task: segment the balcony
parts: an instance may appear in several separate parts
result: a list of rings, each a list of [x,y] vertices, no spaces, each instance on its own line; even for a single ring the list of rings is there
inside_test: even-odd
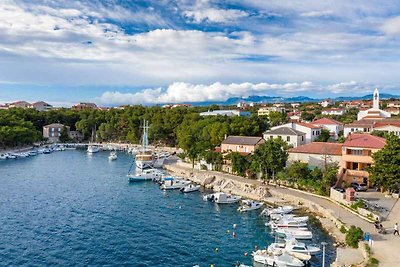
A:
[[[369,177],[369,173],[367,171],[357,170],[351,170],[347,169],[347,175],[350,176],[364,177],[368,178]]]
[[[357,162],[361,163],[372,164],[373,162],[373,160],[371,156],[353,155],[343,155],[342,158],[343,161],[350,162]]]

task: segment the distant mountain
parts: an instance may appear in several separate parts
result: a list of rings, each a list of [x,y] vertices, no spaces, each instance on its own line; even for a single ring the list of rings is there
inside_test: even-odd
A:
[[[217,105],[235,105],[240,102],[249,103],[275,103],[280,102],[284,103],[303,102],[319,102],[328,98],[312,98],[304,96],[291,97],[287,98],[278,96],[265,96],[253,95],[255,96],[243,97],[236,97],[230,98],[225,101],[213,101],[197,102],[189,103],[195,106],[204,106],[216,104]],[[373,96],[372,94],[370,94],[360,97],[352,97],[348,96],[333,98],[329,98],[335,101],[341,101],[364,100],[372,100]],[[400,98],[400,96],[389,94],[383,93],[379,95],[381,99]]]

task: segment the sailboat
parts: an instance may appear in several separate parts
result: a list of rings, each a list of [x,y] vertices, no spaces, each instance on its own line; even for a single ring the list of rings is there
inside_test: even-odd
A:
[[[90,154],[96,153],[100,151],[100,148],[99,147],[92,144],[93,143],[95,142],[96,134],[96,124],[94,128],[92,131],[91,142],[90,141],[87,149],[87,153]]]
[[[148,121],[144,120],[143,128],[142,147],[136,154],[135,157],[136,167],[141,170],[148,168],[152,168],[154,164],[155,160],[152,150],[148,149],[148,132],[149,126]]]

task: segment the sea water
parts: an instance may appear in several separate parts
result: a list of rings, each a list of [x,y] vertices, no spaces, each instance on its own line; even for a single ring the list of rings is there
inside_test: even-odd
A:
[[[108,162],[108,152],[101,152],[90,156],[83,150],[72,150],[22,159],[0,161],[0,266],[195,266],[233,266],[238,261],[252,266],[251,252],[256,245],[261,249],[275,240],[269,229],[263,225],[267,220],[259,217],[259,211],[240,213],[236,211],[238,205],[219,205],[202,200],[202,192],[184,194],[178,191],[162,191],[154,182],[129,183],[126,175],[134,156],[120,152],[116,161]],[[331,238],[316,225],[310,224],[315,238],[310,243],[328,242],[326,261],[327,265],[334,260],[335,254]],[[312,259],[311,266],[322,266],[322,254]]]

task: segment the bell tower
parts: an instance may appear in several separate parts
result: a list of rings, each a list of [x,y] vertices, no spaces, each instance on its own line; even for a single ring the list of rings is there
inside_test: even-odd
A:
[[[373,97],[373,108],[375,109],[379,109],[379,92],[377,88],[374,90]]]

